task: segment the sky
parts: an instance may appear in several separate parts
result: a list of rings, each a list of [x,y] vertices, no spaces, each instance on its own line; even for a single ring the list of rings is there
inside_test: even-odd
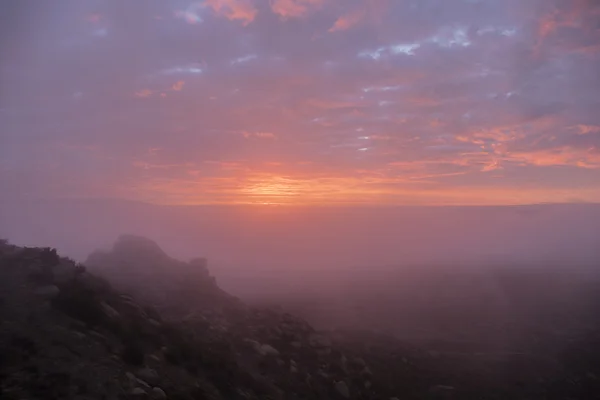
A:
[[[523,204],[553,202],[600,202],[600,2],[593,0],[172,0],[119,1],[113,0],[8,0],[0,6],[0,194],[18,197],[61,198],[116,198],[161,204],[362,205],[456,205]]]

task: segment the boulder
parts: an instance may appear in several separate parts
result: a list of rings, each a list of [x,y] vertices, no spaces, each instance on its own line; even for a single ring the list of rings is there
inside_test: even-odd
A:
[[[111,319],[118,319],[120,316],[119,312],[117,311],[112,307],[106,303],[101,301],[100,305],[106,316],[110,318]]]
[[[145,397],[147,393],[144,389],[137,387],[131,391],[131,395],[137,398],[137,397],[142,398],[140,397]]]
[[[320,348],[327,348],[332,346],[332,339],[327,336],[320,334],[312,334],[309,338],[309,343],[311,347]]]
[[[145,367],[141,369],[137,371],[137,372],[136,376],[152,385],[156,385],[157,384],[159,380],[159,376],[157,372],[155,370],[148,367]]]
[[[158,387],[154,387],[151,392],[151,398],[155,400],[165,400],[168,398],[167,397],[166,393],[162,389]]]
[[[350,393],[349,389],[347,385],[344,381],[337,381],[334,386],[337,393],[342,397],[347,399],[350,398]]]
[[[267,344],[263,344],[259,346],[258,350],[261,355],[266,356],[270,355],[275,356],[279,356],[280,352],[272,346]]]

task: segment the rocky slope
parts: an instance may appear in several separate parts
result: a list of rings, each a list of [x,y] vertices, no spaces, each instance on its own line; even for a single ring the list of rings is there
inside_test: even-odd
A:
[[[153,242],[140,237],[122,236],[110,252],[95,252],[83,267],[47,248],[21,248],[5,243],[0,244],[0,398],[5,399],[294,399],[477,399],[586,398],[597,389],[600,370],[593,350],[598,348],[593,336],[563,360],[535,362],[516,357],[511,364],[505,362],[501,371],[488,361],[477,358],[466,361],[412,347],[391,337],[370,332],[344,331],[319,332],[304,321],[280,310],[252,308],[221,290],[209,273],[204,259],[198,259],[185,263],[172,259]],[[586,354],[585,363],[576,354]]]

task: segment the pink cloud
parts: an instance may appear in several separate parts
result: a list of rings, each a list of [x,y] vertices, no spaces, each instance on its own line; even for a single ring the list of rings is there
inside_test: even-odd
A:
[[[585,125],[581,124],[574,127],[579,131],[577,133],[581,135],[585,135],[593,133],[600,133],[600,126],[589,125]]]
[[[329,32],[334,32],[347,30],[355,26],[361,22],[364,18],[366,14],[365,9],[358,9],[345,14],[341,16],[336,20],[334,24],[329,30]]]
[[[151,90],[147,89],[143,89],[135,93],[135,97],[142,98],[146,98],[151,96],[153,92]]]
[[[174,85],[173,83],[172,89],[176,91],[181,91],[183,89],[185,82],[183,81],[177,81]]]
[[[270,132],[251,132],[243,131],[242,134],[244,137],[248,139],[253,137],[257,138],[268,139],[274,139],[276,138],[275,134],[274,134]]]
[[[600,153],[593,148],[587,149],[579,149],[568,147],[516,153],[508,155],[511,161],[519,161],[525,164],[543,167],[546,166],[569,166],[587,169],[596,169],[600,168]]]
[[[93,23],[98,23],[102,19],[102,15],[98,13],[94,13],[89,15],[88,15],[86,19],[90,22]]]
[[[283,18],[297,17],[301,17],[307,14],[310,8],[315,8],[320,6],[323,4],[323,0],[274,0],[271,4],[272,11],[276,14]]]
[[[205,4],[213,9],[217,14],[225,17],[231,20],[241,20],[243,25],[247,25],[254,20],[258,12],[253,3],[248,0],[206,0]]]

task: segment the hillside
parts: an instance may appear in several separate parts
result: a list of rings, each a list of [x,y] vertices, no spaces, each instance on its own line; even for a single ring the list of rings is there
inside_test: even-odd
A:
[[[367,331],[318,331],[305,321],[281,310],[251,307],[222,290],[210,274],[206,259],[198,258],[186,263],[169,257],[154,241],[134,236],[121,236],[110,251],[91,254],[84,267],[48,248],[23,248],[4,243],[0,245],[0,392],[2,399],[286,399],[506,399],[585,399],[599,388],[600,369],[597,362],[598,336],[594,326],[587,331],[586,341],[573,345],[567,357],[557,356],[549,361],[532,354],[518,354],[500,364],[485,357],[461,358],[411,346],[392,337]],[[531,352],[550,355],[542,343]]]

